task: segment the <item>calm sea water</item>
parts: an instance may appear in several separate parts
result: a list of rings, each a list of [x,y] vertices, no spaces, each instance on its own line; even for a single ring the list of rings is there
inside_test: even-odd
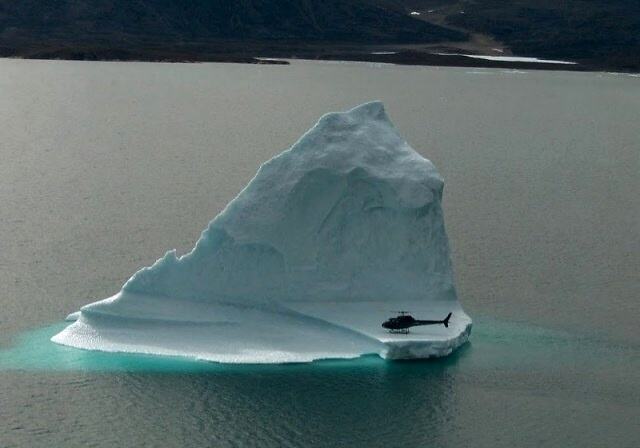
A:
[[[0,447],[101,446],[321,446],[640,447],[640,334],[638,330],[640,247],[640,79],[624,75],[383,66],[379,65],[297,62],[289,66],[22,61],[0,60]],[[176,360],[82,352],[48,343],[64,316],[84,304],[114,294],[133,271],[156,260],[168,247],[187,252],[210,219],[246,184],[261,163],[290,145],[324,112],[348,108],[371,99],[382,99],[399,130],[417,150],[434,162],[446,180],[445,210],[461,302],[474,320],[472,342],[448,359],[422,362],[386,362],[375,357],[284,366],[228,366]]]

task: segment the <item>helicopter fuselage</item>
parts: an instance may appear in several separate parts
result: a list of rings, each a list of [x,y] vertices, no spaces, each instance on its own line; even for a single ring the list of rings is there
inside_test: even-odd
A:
[[[419,320],[410,315],[402,314],[399,316],[390,318],[382,323],[382,327],[390,331],[391,332],[408,333],[410,327],[429,325],[437,325],[441,324],[448,328],[448,325],[451,314],[450,312],[444,320]]]

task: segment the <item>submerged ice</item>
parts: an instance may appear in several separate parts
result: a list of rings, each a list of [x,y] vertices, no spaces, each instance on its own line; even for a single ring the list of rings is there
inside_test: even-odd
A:
[[[441,204],[444,183],[432,163],[415,152],[397,133],[380,102],[371,102],[342,113],[328,113],[292,147],[262,165],[250,183],[205,229],[191,252],[179,257],[171,250],[153,264],[135,273],[115,296],[87,305],[69,317],[74,322],[51,340],[58,343],[86,349],[184,356],[223,362],[298,362],[326,358],[347,358],[374,353],[387,358],[415,358],[447,355],[467,340],[472,322],[458,304]],[[398,309],[409,310],[419,319],[441,319],[452,311],[450,326],[415,327],[408,335],[388,334],[380,324]]]

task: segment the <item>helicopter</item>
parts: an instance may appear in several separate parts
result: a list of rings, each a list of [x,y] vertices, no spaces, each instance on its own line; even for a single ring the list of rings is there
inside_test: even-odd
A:
[[[443,324],[447,329],[448,327],[450,318],[453,313],[449,313],[443,320],[418,320],[411,316],[408,311],[396,311],[400,315],[388,319],[382,323],[382,327],[389,330],[390,333],[409,334],[409,327],[428,325],[434,325]]]

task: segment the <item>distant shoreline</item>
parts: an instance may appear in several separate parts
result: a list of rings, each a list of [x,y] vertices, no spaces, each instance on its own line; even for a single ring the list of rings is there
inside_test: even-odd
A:
[[[493,55],[484,60],[482,55],[469,55],[449,50],[443,54],[421,49],[401,48],[396,49],[390,48],[374,50],[370,48],[344,48],[338,47],[334,50],[328,49],[321,50],[310,48],[288,50],[280,49],[250,54],[246,52],[234,52],[232,47],[231,52],[211,54],[204,51],[200,54],[192,50],[184,53],[173,50],[164,52],[127,51],[100,49],[60,49],[52,51],[30,52],[23,54],[0,54],[0,57],[17,59],[86,61],[131,62],[192,63],[208,62],[277,65],[289,65],[288,60],[312,60],[381,63],[396,65],[484,68],[492,68],[526,70],[597,72],[639,73],[636,71],[622,70],[618,67],[583,60],[550,62],[513,60],[518,58],[513,57],[509,60],[497,60]]]

